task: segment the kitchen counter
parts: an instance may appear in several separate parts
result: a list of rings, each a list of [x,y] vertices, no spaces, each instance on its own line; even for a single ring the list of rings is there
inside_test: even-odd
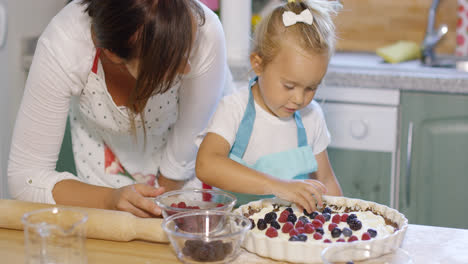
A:
[[[460,229],[415,225],[409,225],[405,238],[403,242],[402,248],[408,252],[415,264],[421,263],[449,263],[454,264],[468,263],[468,229]],[[170,245],[166,244],[145,242],[143,241],[119,242],[93,239],[87,239],[86,244],[89,264],[95,264],[111,263],[115,264],[124,263],[159,263],[170,264],[181,263],[177,259]],[[4,229],[0,228],[0,255],[2,259],[2,263],[14,264],[19,263],[24,263],[24,244],[23,231]],[[252,263],[253,264],[275,264],[286,263],[263,258],[243,250],[241,254],[233,263],[238,264]]]
[[[468,72],[459,71],[455,69],[445,68],[436,68],[423,66],[418,60],[409,61],[395,64],[384,63],[380,57],[374,54],[368,53],[363,53],[339,52],[334,55],[331,60],[328,71],[324,79],[323,83],[328,86],[351,87],[394,89],[412,91],[419,91],[443,93],[468,94]],[[231,66],[231,70],[236,81],[247,81],[250,75],[248,66]]]

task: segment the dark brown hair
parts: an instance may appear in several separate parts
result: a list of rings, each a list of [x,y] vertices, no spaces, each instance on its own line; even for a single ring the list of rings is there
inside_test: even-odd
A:
[[[138,58],[139,62],[136,86],[132,92],[127,106],[133,111],[131,118],[132,127],[134,128],[134,114],[142,113],[147,101],[152,95],[164,93],[173,85],[177,78],[179,69],[186,64],[191,50],[194,37],[193,28],[195,21],[200,26],[204,24],[205,18],[203,10],[196,0],[82,0],[91,19],[92,26],[96,36],[97,46],[111,51],[123,59],[128,60]]]

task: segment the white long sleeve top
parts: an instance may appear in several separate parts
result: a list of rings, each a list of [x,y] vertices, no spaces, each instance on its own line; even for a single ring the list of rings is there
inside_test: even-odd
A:
[[[92,42],[90,18],[78,0],[69,4],[53,18],[39,39],[15,125],[8,166],[8,181],[10,194],[16,199],[46,203],[55,203],[52,194],[52,190],[57,182],[67,179],[76,179],[93,184],[117,188],[133,182],[129,178],[119,175],[107,175],[104,170],[104,150],[102,146],[106,144],[120,160],[122,164],[130,173],[155,174],[158,170],[169,179],[184,180],[190,178],[194,172],[194,162],[197,149],[194,138],[205,127],[223,92],[226,81],[230,75],[226,62],[225,46],[223,30],[218,18],[212,11],[204,7],[206,23],[198,29],[197,38],[189,59],[191,64],[191,72],[186,75],[165,94],[152,96],[145,109],[145,117],[148,137],[145,145],[140,132],[137,128],[137,140],[129,133],[128,124],[121,124],[118,115],[125,117],[126,111],[112,103],[107,105],[103,111],[95,105],[102,105],[86,94],[95,88],[88,85],[91,70],[97,49]],[[55,170],[67,120],[70,114],[73,148],[78,175]],[[106,97],[111,98],[105,87],[105,81],[103,89],[96,88],[96,92],[102,95],[95,100]],[[100,63],[95,80],[106,80]],[[114,113],[106,117],[108,111]],[[109,121],[102,122],[103,118]],[[150,111],[156,115],[151,116]]]

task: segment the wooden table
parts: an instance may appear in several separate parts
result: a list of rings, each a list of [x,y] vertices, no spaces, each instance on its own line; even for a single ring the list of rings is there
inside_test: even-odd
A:
[[[447,263],[464,264],[468,263],[468,230],[416,225],[409,225],[402,248],[408,252],[415,264],[422,263]],[[178,264],[180,263],[169,244],[152,243],[141,241],[119,242],[91,239],[87,239],[86,244],[89,264],[99,263],[100,264],[110,263],[114,264],[125,263],[142,263],[147,264],[151,263]],[[0,228],[0,262],[9,264],[24,263],[24,242],[23,231],[4,229]],[[242,254],[233,262],[237,264],[254,264],[285,263],[259,257],[242,249]]]

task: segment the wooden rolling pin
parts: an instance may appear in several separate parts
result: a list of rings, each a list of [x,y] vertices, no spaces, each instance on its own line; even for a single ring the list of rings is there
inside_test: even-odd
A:
[[[22,216],[26,213],[35,210],[52,207],[65,208],[73,208],[85,211],[88,215],[88,219],[86,223],[86,236],[90,238],[119,241],[129,241],[138,239],[155,242],[162,242],[167,243],[168,239],[161,225],[163,220],[160,218],[139,218],[127,212],[100,209],[88,208],[36,203],[14,200],[0,199],[0,228],[23,230],[23,225],[21,221]]]

